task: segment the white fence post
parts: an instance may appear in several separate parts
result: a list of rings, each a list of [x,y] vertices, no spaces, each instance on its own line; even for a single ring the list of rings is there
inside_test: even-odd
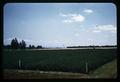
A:
[[[19,58],[19,68],[21,68],[21,60]]]
[[[86,60],[86,73],[88,73],[88,64]]]

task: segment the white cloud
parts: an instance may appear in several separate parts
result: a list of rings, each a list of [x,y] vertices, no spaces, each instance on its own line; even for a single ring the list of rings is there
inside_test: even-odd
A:
[[[40,42],[38,41],[37,41],[26,39],[17,38],[18,42],[22,41],[23,40],[26,42],[32,42],[30,43],[35,42]],[[9,38],[5,40],[10,41],[11,41],[16,38]]]
[[[55,43],[60,43],[60,41],[56,40],[52,41]]]
[[[64,23],[72,23],[74,21],[70,20],[63,20]]]
[[[60,13],[60,16],[67,18],[66,19],[62,21],[65,23],[80,22],[83,22],[85,19],[85,17],[80,14],[70,14],[72,13],[68,14],[64,14]]]
[[[75,14],[69,13],[71,14],[67,14],[67,16],[72,17],[77,16],[79,14]]]
[[[93,32],[98,33],[102,31],[99,30],[93,30]]]
[[[72,19],[77,22],[80,22],[84,21],[85,17],[83,17],[83,16],[79,14],[80,15],[74,16],[70,19]]]
[[[85,9],[85,10],[82,11],[89,14],[94,12],[92,11],[94,10],[89,9]]]
[[[111,25],[99,25],[93,28],[93,32],[100,32],[105,31],[109,32],[116,33],[116,29],[117,29],[115,26]]]
[[[75,36],[79,36],[79,33],[75,33]]]
[[[73,13],[66,14],[60,13],[59,15],[63,17],[70,17],[78,15],[76,14],[71,14]]]
[[[65,17],[67,17],[67,15],[61,13],[58,15]]]
[[[7,38],[9,39],[5,39],[9,41],[10,39],[10,41],[14,38]]]

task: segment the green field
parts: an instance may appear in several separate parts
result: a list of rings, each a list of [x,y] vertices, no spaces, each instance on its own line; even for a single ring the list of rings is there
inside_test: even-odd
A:
[[[85,73],[86,71],[86,61],[88,65],[88,71],[91,71],[97,68],[98,68],[104,64],[115,59],[117,54],[116,53],[116,49],[94,49],[96,50],[90,49],[78,49],[74,50],[3,50],[3,69],[19,69],[36,70],[51,71],[64,71]],[[21,67],[19,68],[19,64],[18,63],[20,58],[21,62]]]
[[[79,73],[65,72],[48,71],[30,70],[20,70],[16,69],[18,70],[12,69],[7,69],[3,70],[4,79],[106,79],[110,78],[108,79],[113,79],[117,78],[117,61],[116,59],[103,65],[97,69],[93,71],[92,71],[88,74]]]

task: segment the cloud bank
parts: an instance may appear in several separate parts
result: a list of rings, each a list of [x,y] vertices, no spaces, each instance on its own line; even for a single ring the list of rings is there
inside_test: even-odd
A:
[[[106,31],[104,32],[109,32],[116,33],[117,28],[113,25],[97,25],[97,26],[93,28],[93,32],[97,32],[95,33]]]
[[[83,9],[83,12],[88,14],[93,13],[93,10],[89,9],[85,9],[84,11]]]
[[[66,23],[79,22],[83,22],[85,19],[85,17],[80,14],[73,14],[69,13],[71,14],[66,14],[60,13],[60,17],[61,16],[65,18],[62,22]]]

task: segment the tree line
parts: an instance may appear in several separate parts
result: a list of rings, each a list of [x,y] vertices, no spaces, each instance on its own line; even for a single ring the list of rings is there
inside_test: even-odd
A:
[[[29,47],[26,47],[26,42],[23,40],[19,42],[18,42],[17,38],[15,38],[11,40],[11,44],[9,45],[4,45],[4,48],[9,49],[27,49],[25,48],[30,49],[35,49],[38,48],[36,49],[41,48],[43,47],[39,45],[36,47],[33,45],[29,45]]]
[[[92,47],[92,48],[95,47],[117,47],[117,45],[105,45],[101,46],[95,45],[91,45],[87,46],[69,46],[66,48],[79,48]]]
[[[30,46],[26,47],[26,42],[23,40],[19,42],[18,42],[17,38],[15,38],[11,40],[11,44],[9,45],[4,45],[4,48],[9,49],[27,49],[25,48],[30,49],[37,49],[44,48],[40,45],[39,44],[36,48],[34,45],[28,45]],[[118,45],[110,45],[98,46],[94,45],[91,45],[87,46],[68,46],[65,48],[80,48],[93,47],[91,48],[100,47],[116,47]]]

